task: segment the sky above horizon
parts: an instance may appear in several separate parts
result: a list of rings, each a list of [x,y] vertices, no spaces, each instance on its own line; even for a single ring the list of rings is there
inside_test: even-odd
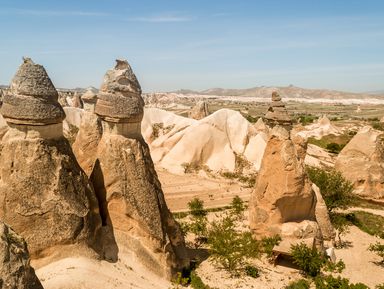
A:
[[[56,87],[72,88],[94,86],[99,88],[105,71],[114,66],[114,58],[124,58],[128,60],[136,74],[144,91],[170,91],[180,89],[202,90],[214,87],[233,88],[245,88],[259,86],[286,86],[291,84],[302,87],[332,89],[358,92],[384,90],[384,0],[348,0],[343,1],[329,0],[316,1],[304,0],[236,0],[204,0],[185,1],[177,0],[129,1],[119,0],[68,0],[64,1],[40,0],[0,0],[0,84],[8,84],[21,63],[22,56],[30,56],[35,62],[45,66]]]

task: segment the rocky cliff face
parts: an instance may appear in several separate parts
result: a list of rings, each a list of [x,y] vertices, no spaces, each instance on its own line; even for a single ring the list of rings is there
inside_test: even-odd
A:
[[[118,60],[115,68],[107,72],[99,93],[95,111],[101,121],[102,137],[98,140],[98,132],[86,137],[86,125],[81,127],[74,148],[80,163],[89,174],[98,197],[104,228],[109,231],[113,231],[119,251],[127,249],[132,250],[142,263],[158,274],[169,278],[175,272],[188,264],[184,240],[179,226],[173,218],[166,205],[160,183],[157,177],[148,147],[141,134],[141,123],[144,103],[141,97],[141,88],[132,70],[126,61]],[[117,257],[117,249],[111,247],[107,253],[112,259]],[[85,154],[84,143],[89,144],[91,153],[94,157]],[[90,119],[87,125],[95,127],[95,119]]]
[[[23,238],[18,235],[8,226],[0,221],[0,289],[44,289],[36,276],[34,270],[30,265],[29,252],[28,254],[27,246]]]
[[[62,120],[64,116],[63,110],[57,101],[57,93],[44,68],[27,59],[20,67],[11,85],[11,92],[7,97],[1,110],[6,119],[9,128],[2,140],[0,151],[0,218],[12,226],[28,243],[32,258],[44,256],[54,248],[71,244],[79,244],[87,246],[95,246],[97,234],[101,224],[96,197],[87,177],[78,164],[68,142],[63,136]],[[52,250],[58,254],[60,250]]]

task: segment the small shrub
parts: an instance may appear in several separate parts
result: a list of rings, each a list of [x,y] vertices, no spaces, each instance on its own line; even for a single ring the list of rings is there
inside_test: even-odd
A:
[[[354,217],[352,217],[353,213],[347,214],[331,212],[329,215],[330,217],[331,222],[335,230],[336,228],[338,241],[336,242],[336,246],[340,248],[343,247],[343,243],[341,239],[341,236],[345,234],[349,231],[349,226],[351,226],[352,225],[350,219]]]
[[[384,123],[382,123],[378,121],[374,121],[373,123],[372,121],[372,127],[377,130],[384,131]]]
[[[381,284],[377,285],[376,285],[375,289],[384,289],[384,283]]]
[[[310,284],[308,280],[304,279],[299,279],[301,280],[294,281],[290,283],[289,284],[289,285],[284,288],[286,289],[308,289],[310,288]]]
[[[159,137],[160,133],[160,130],[163,129],[163,123],[154,123],[152,126],[152,130],[151,139],[155,139]]]
[[[324,270],[330,272],[337,273],[341,273],[345,268],[345,263],[341,260],[339,260],[339,261],[335,263],[328,261],[325,262],[325,266]]]
[[[326,275],[324,276],[317,276],[314,280],[316,288],[317,289],[369,289],[369,287],[364,284],[361,283],[351,284],[349,280],[345,278],[344,278],[339,277],[341,276],[335,277],[331,275]]]
[[[371,244],[369,247],[369,251],[375,252],[378,256],[382,258],[381,263],[384,264],[384,244],[380,244],[379,242],[374,243],[376,244]]]
[[[307,275],[314,277],[319,275],[324,264],[325,260],[321,254],[315,248],[311,248],[307,247],[304,243],[300,244],[291,246],[291,252],[294,265],[295,264]]]
[[[311,181],[316,184],[319,188],[323,197],[329,212],[330,212],[336,208],[344,209],[347,208],[351,201],[352,197],[353,186],[352,183],[347,180],[343,177],[341,173],[334,170],[329,171],[318,168],[314,168],[308,167],[307,170],[308,175]]]
[[[201,278],[197,275],[195,271],[192,271],[190,277],[190,284],[193,289],[210,289],[212,288],[207,285],[205,285]]]
[[[235,196],[232,201],[231,204],[231,213],[237,218],[235,219],[240,219],[244,216],[243,215],[245,208],[244,202],[239,196]]]
[[[185,175],[186,174],[196,173],[202,168],[200,164],[196,163],[182,163],[181,166],[183,167]]]
[[[226,270],[232,274],[237,275],[239,269],[245,265],[246,258],[257,258],[260,254],[260,244],[252,238],[252,234],[249,232],[238,232],[235,227],[235,221],[233,217],[229,215],[227,215],[220,220],[211,223],[211,228],[208,235],[208,242],[212,256],[212,258]]]
[[[181,272],[178,272],[175,278],[173,280],[172,278],[173,289],[177,289],[182,288],[182,287],[187,285],[189,281],[189,279],[183,276]]]
[[[245,273],[246,275],[251,277],[254,278],[258,278],[260,275],[259,271],[257,267],[251,265],[247,265],[245,268]]]
[[[328,144],[327,143],[326,148],[329,152],[337,154],[343,149],[345,145],[343,144],[338,144],[333,142]]]
[[[278,245],[280,243],[281,239],[282,238],[278,235],[276,235],[272,237],[265,237],[261,239],[261,242],[262,252],[266,254],[268,258],[269,257],[272,257],[273,253],[272,251],[274,246]]]
[[[189,223],[187,228],[189,232],[193,233],[195,236],[195,247],[198,248],[201,244],[206,242],[207,238],[207,226],[208,222],[207,217],[207,212],[204,208],[204,202],[197,198],[195,198],[189,202],[188,205],[190,212],[189,212],[191,216],[191,222]]]

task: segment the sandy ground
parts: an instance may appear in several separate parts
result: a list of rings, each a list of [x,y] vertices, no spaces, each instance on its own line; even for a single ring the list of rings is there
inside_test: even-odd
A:
[[[112,288],[116,289],[131,288],[149,289],[154,288],[165,289],[172,288],[172,284],[150,272],[137,261],[133,255],[128,252],[122,252],[119,261],[115,263],[92,260],[84,257],[68,258],[57,261],[37,270],[37,274],[42,282],[45,289],[62,289],[66,288],[81,289],[93,289]],[[167,203],[172,211],[186,211],[188,201],[197,196],[205,201],[206,208],[221,207],[229,204],[234,196],[238,195],[247,201],[250,197],[251,189],[244,188],[240,185],[225,179],[204,177],[192,174],[184,175],[172,175],[164,170],[158,169],[159,178],[163,186]],[[278,265],[274,267],[265,258],[253,261],[260,270],[260,278],[254,278],[244,276],[237,278],[233,278],[225,271],[221,269],[209,259],[202,262],[197,269],[198,274],[206,284],[214,288],[227,289],[231,288],[280,289],[292,281],[302,277],[295,268]],[[348,278],[353,282],[362,282],[373,288],[378,284],[384,283],[384,267],[377,263],[380,259],[377,255],[367,250],[369,245],[381,240],[357,229],[357,227],[351,227],[349,232],[342,239],[349,242],[350,247],[336,250],[337,260],[342,259],[347,267],[341,275]],[[384,210],[353,208],[349,210],[362,210],[384,216]],[[246,227],[248,223],[246,219],[241,227]],[[214,217],[221,213],[210,213]]]
[[[249,200],[252,189],[250,188],[246,188],[237,181],[233,181],[221,178],[211,178],[195,175],[197,174],[174,175],[159,167],[156,168],[163,189],[168,206],[172,212],[188,211],[188,202],[196,197],[204,201],[205,208],[211,208],[222,207],[230,204],[234,196],[238,195],[240,197],[245,201]]]

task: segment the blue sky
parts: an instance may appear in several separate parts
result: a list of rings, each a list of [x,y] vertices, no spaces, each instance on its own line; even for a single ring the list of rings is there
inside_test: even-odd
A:
[[[0,84],[8,84],[21,61],[21,56],[30,56],[35,62],[45,65],[56,87],[86,87],[90,85],[98,87],[106,70],[113,66],[115,58],[126,58],[131,64],[142,86],[144,91],[168,91],[183,88],[200,90],[213,87],[244,88],[265,85],[285,86],[290,84],[311,88],[325,88],[352,91],[370,91],[384,89],[384,1],[362,0],[259,0],[204,0],[134,0],[69,0],[63,1],[45,0],[0,0]]]

